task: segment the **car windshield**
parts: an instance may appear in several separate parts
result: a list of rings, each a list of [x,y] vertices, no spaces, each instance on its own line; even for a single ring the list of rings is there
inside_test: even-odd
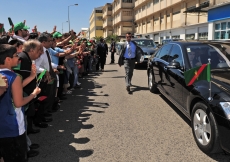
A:
[[[230,63],[228,55],[226,51],[221,51],[217,48],[211,45],[205,44],[198,44],[194,45],[190,45],[186,46],[186,51],[190,64],[190,65],[193,69],[193,67],[201,66],[202,64],[206,64],[209,62],[208,60],[210,57],[211,61],[211,69],[215,69],[228,68],[230,67]]]
[[[144,46],[151,47],[155,47],[156,45],[153,40],[134,40],[138,45],[139,46]]]

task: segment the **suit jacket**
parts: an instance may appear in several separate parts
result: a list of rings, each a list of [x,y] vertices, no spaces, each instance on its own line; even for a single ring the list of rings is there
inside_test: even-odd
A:
[[[138,46],[137,45],[133,40],[132,43],[134,43],[135,47],[136,45],[135,58],[137,63],[140,63],[140,58],[141,60],[142,55],[144,55],[143,50]],[[124,56],[127,46],[126,42],[124,45],[124,48],[123,48],[120,56],[118,60],[118,64],[121,66],[122,65],[124,65]]]
[[[100,58],[105,58],[108,52],[108,47],[106,43],[104,43],[104,45],[101,43],[100,42],[97,46],[97,56],[98,54]]]

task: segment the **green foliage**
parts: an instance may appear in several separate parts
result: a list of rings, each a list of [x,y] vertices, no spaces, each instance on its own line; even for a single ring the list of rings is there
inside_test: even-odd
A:
[[[112,37],[115,42],[119,42],[120,40],[119,36],[117,35],[110,35],[105,38],[105,39],[107,43],[111,43],[112,42],[111,39],[112,39]]]
[[[101,37],[97,36],[93,38],[97,43],[101,41],[99,40],[104,37],[99,36]]]

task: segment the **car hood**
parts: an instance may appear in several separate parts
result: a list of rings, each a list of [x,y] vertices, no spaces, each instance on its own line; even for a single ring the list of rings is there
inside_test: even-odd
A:
[[[230,95],[230,79],[229,81],[230,75],[230,69],[213,69],[212,71],[211,69],[211,74],[212,78],[211,78],[213,83],[221,89]]]
[[[140,47],[143,51],[144,52],[151,53],[155,52],[156,48],[154,47],[144,47],[140,46]]]

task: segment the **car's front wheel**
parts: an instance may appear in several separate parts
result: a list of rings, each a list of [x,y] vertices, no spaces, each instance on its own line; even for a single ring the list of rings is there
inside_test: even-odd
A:
[[[155,82],[153,72],[151,68],[148,72],[148,85],[150,92],[155,93],[157,93],[158,92],[157,85]]]
[[[216,153],[221,151],[219,140],[219,136],[218,131],[217,124],[213,115],[209,108],[202,102],[199,102],[195,104],[193,108],[191,118],[192,130],[194,138],[198,146],[201,150],[207,154],[212,153]]]

